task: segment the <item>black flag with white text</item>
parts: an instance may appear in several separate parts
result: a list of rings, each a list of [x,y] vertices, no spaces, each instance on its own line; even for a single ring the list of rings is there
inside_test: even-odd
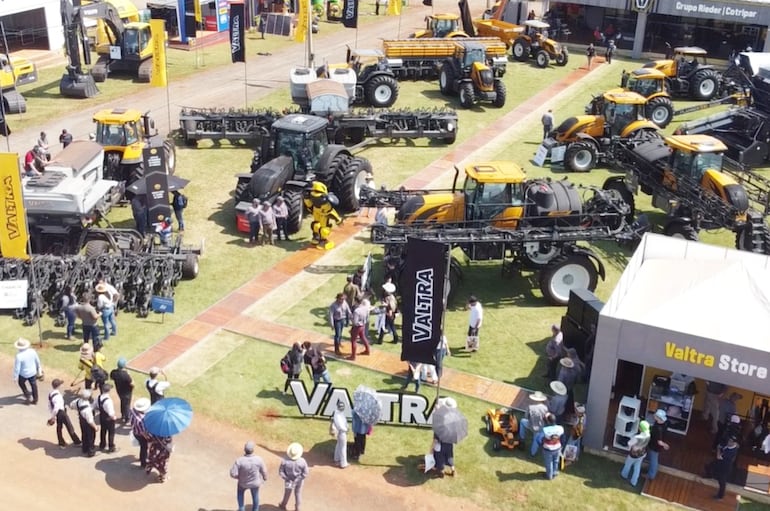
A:
[[[232,2],[230,5],[230,21],[229,30],[232,62],[246,62],[245,45],[245,5],[241,1],[240,3]]]
[[[358,16],[358,0],[344,0],[343,4],[342,21],[343,25],[348,28],[357,28]]]

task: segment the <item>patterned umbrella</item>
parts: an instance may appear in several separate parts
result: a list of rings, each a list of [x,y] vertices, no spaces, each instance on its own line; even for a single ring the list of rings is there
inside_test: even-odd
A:
[[[455,444],[464,439],[468,433],[468,421],[457,408],[453,408],[445,406],[442,406],[435,409],[432,419],[432,426],[435,436],[442,442],[451,443]]]
[[[358,415],[364,423],[369,425],[376,424],[380,419],[382,411],[382,406],[377,397],[377,393],[374,389],[361,385],[359,385],[353,394],[353,400],[354,404],[353,409]]]
[[[165,398],[158,401],[149,408],[144,417],[143,422],[145,429],[150,433],[157,436],[166,437],[176,435],[185,429],[190,425],[192,417],[192,410],[190,404],[185,400],[178,398]]]

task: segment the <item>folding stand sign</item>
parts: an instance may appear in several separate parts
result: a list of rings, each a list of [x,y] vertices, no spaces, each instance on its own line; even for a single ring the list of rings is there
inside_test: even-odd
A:
[[[157,314],[162,314],[162,324],[164,321],[166,313],[174,313],[174,299],[170,297],[152,296],[151,299],[150,306],[152,311]]]

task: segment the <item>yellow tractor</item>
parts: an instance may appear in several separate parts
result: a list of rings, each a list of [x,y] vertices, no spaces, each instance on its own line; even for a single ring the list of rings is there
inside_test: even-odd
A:
[[[439,74],[439,82],[441,93],[445,95],[458,94],[462,107],[471,108],[476,102],[483,101],[491,102],[496,109],[505,106],[507,92],[506,87],[500,76],[496,74],[495,69],[489,65],[487,57],[487,48],[484,44],[473,41],[456,41],[454,56],[444,61],[441,66]]]
[[[660,70],[665,76],[668,91],[672,94],[698,100],[709,101],[722,92],[723,78],[720,72],[706,61],[707,51],[698,47],[678,47],[674,51],[673,58],[653,61],[645,64],[644,68]]]
[[[459,28],[460,17],[456,14],[432,14],[425,17],[426,27],[424,30],[420,30],[410,35],[411,38],[465,38],[469,37],[467,33]]]
[[[153,147],[162,147],[165,158],[166,173],[172,175],[175,170],[175,144],[170,138],[163,139],[158,133],[153,120],[148,114],[134,109],[108,109],[97,112],[93,117],[95,124],[95,141],[104,147],[105,156],[104,175],[105,179],[123,181],[129,184],[144,176],[143,149],[148,146]]]
[[[562,66],[566,65],[569,57],[567,47],[548,37],[549,24],[538,20],[527,20],[524,24],[524,30],[519,37],[514,40],[512,46],[512,53],[514,58],[519,61],[526,61],[531,58],[535,59],[537,66],[541,68],[549,66],[550,60],[554,60],[557,65]]]
[[[558,161],[554,156],[554,149],[563,147],[563,163],[567,169],[576,172],[587,172],[594,168],[601,160],[606,160],[608,153],[619,140],[632,139],[642,140],[657,135],[657,126],[645,117],[647,99],[634,92],[618,90],[605,92],[603,95],[595,97],[586,109],[586,114],[569,118],[560,124],[543,143],[551,152],[552,164]]]
[[[19,86],[31,83],[36,82],[38,78],[37,71],[35,64],[25,59],[15,58],[11,58],[5,54],[0,54],[0,89],[2,89],[2,95],[3,111],[7,114],[23,113],[26,112],[26,102],[24,98],[16,89]]]
[[[666,75],[658,69],[644,67],[628,73],[624,72],[621,82],[621,89],[614,89],[609,92],[616,92],[622,90],[635,92],[646,98],[645,116],[661,128],[665,128],[671,121],[674,115],[674,107],[666,86]]]

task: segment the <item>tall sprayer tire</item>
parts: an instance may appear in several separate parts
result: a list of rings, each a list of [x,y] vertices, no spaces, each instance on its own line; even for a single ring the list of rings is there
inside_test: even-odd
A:
[[[465,82],[460,86],[459,97],[462,108],[470,109],[474,105],[475,99],[474,88],[472,83]]]
[[[303,199],[302,192],[298,190],[287,190],[284,194],[284,199],[286,203],[288,212],[287,223],[286,227],[287,233],[292,235],[297,233],[301,230],[304,211]]]
[[[371,106],[378,108],[389,108],[394,104],[398,97],[399,91],[399,87],[398,83],[394,77],[386,75],[377,75],[368,82],[365,87],[365,96],[367,103]]]
[[[691,88],[690,92],[693,99],[705,101],[713,99],[719,91],[719,77],[714,69],[704,69],[697,72],[693,78],[691,84]]]
[[[361,187],[366,184],[367,178],[371,173],[371,165],[368,160],[355,157],[349,160],[345,169],[344,173],[335,175],[333,189],[338,196],[340,201],[340,208],[342,213],[350,213],[358,210],[360,206],[359,200]]]
[[[690,241],[698,241],[698,232],[692,225],[681,222],[669,222],[664,229],[664,234],[670,237],[682,239]]]
[[[572,255],[560,258],[540,272],[539,284],[544,297],[551,305],[564,305],[568,303],[570,291],[574,289],[586,289],[594,291],[598,282],[598,272],[593,262],[586,255]]]
[[[672,120],[674,115],[673,105],[670,98],[661,96],[649,100],[645,108],[647,118],[649,119],[661,128],[665,128]]]
[[[529,55],[529,45],[525,39],[520,39],[515,40],[512,47],[512,54],[515,60],[522,62],[527,60]]]
[[[507,90],[505,85],[502,80],[495,80],[494,88],[495,90],[495,98],[493,102],[493,106],[497,108],[501,108],[506,104]]]
[[[536,53],[535,60],[538,67],[543,68],[547,68],[550,62],[550,58],[548,54],[545,50],[541,49]]]
[[[174,141],[170,139],[163,140],[163,149],[165,157],[165,161],[166,171],[168,175],[172,175],[175,173],[176,163],[176,149]]]
[[[441,93],[445,95],[451,95],[453,91],[454,72],[450,64],[444,64],[441,68],[439,75],[439,84]]]
[[[588,172],[596,166],[598,159],[598,155],[597,150],[593,143],[586,141],[579,141],[571,144],[566,148],[564,159],[564,165],[570,170],[574,172]]]

